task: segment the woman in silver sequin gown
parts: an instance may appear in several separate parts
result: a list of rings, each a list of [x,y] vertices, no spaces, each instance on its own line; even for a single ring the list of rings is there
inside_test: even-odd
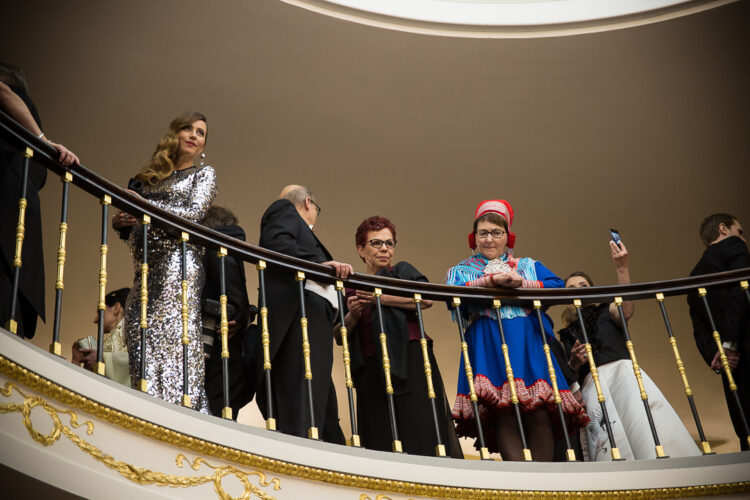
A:
[[[181,311],[182,293],[181,243],[177,235],[168,233],[151,225],[148,240],[148,332],[146,338],[146,367],[145,378],[148,382],[148,393],[171,403],[181,403],[183,392],[183,359]],[[144,184],[141,195],[154,205],[191,221],[200,222],[216,196],[216,176],[212,166],[195,166],[206,143],[206,120],[204,115],[189,112],[177,117],[171,122],[167,133],[157,146],[151,161],[135,178]],[[204,388],[204,359],[201,332],[200,300],[205,279],[202,261],[204,248],[188,243],[186,251],[189,313],[188,328],[188,392],[193,408],[208,414],[207,400]],[[118,212],[113,222],[116,228],[132,226],[127,242],[132,255],[135,274],[133,289],[126,306],[125,326],[128,344],[131,384],[135,388],[140,377],[140,277],[142,257],[142,226],[129,214]]]

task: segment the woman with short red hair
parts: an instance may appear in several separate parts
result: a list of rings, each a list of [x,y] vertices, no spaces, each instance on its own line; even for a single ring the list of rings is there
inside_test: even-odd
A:
[[[382,331],[387,332],[387,348],[391,366],[397,429],[405,453],[434,456],[437,443],[434,421],[426,381],[418,321],[413,300],[407,297],[383,295],[381,299],[384,327]],[[357,391],[357,421],[362,444],[365,448],[390,451],[393,443],[382,362],[382,351],[377,336],[381,330],[374,305],[375,300],[371,292],[347,290],[347,312],[345,322],[350,334],[351,365],[354,384]],[[427,278],[409,263],[403,261],[393,264],[396,241],[396,228],[386,217],[374,216],[364,220],[357,229],[355,237],[357,252],[366,266],[366,273],[387,277],[427,282]],[[450,410],[437,363],[432,350],[432,340],[428,338],[428,358],[431,364],[441,442],[445,445],[449,456],[463,458],[450,415]],[[422,309],[432,307],[432,301],[422,300]]]

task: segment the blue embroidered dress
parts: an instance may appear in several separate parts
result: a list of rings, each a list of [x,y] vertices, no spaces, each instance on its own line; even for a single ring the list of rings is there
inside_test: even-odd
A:
[[[492,308],[466,304],[462,309],[462,316],[470,323],[465,334],[483,428],[487,444],[491,451],[497,451],[494,414],[512,412],[511,394],[506,374],[496,313]],[[561,428],[537,319],[534,312],[518,306],[501,306],[500,312],[521,411],[528,412],[544,407],[551,412],[551,420],[556,433],[560,435]],[[564,282],[540,263],[530,258],[517,259],[506,253],[499,259],[522,276],[524,288],[559,288],[564,286]],[[457,396],[452,411],[460,436],[477,437],[472,406],[463,361],[460,359]],[[461,286],[484,286],[485,269],[490,261],[479,253],[448,269],[446,284]],[[572,395],[556,360],[552,357],[568,431],[572,433],[589,422],[586,413]],[[543,323],[548,342],[555,341],[551,319],[543,313]]]

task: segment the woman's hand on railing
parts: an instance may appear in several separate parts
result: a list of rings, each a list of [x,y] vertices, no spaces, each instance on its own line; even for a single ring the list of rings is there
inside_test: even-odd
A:
[[[137,222],[135,217],[121,210],[118,210],[113,217],[112,224],[115,229],[121,229],[134,226]]]
[[[495,286],[510,288],[518,288],[522,286],[523,282],[523,278],[515,271],[504,273],[504,272],[492,274],[492,280]]]

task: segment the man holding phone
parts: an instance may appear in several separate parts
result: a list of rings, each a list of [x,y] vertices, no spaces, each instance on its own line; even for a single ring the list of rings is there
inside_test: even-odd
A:
[[[122,288],[109,293],[105,297],[105,304],[103,332],[108,335],[103,341],[103,360],[105,364],[105,377],[130,387],[130,378],[128,362],[128,355],[125,332],[123,331],[125,308],[130,288]],[[72,362],[91,371],[95,371],[97,352],[96,337],[90,336],[78,340],[72,344]],[[99,317],[98,312],[94,318],[94,323],[98,325]]]
[[[696,344],[705,361],[717,374],[721,374],[730,416],[742,450],[748,450],[747,431],[741,414],[750,419],[750,308],[741,286],[709,289],[707,296],[712,315],[721,338],[728,363],[737,387],[741,410],[736,405],[720,360],[720,355],[702,299],[694,292],[687,296]],[[750,258],[742,226],[736,218],[729,214],[717,213],[704,219],[698,232],[707,249],[691,272],[690,276],[701,275],[750,267]]]

